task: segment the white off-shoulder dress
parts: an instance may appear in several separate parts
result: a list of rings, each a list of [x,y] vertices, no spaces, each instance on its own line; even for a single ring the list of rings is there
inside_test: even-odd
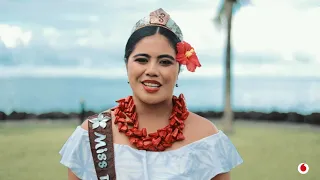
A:
[[[115,164],[117,180],[209,180],[218,174],[230,171],[230,170],[243,162],[241,157],[233,144],[227,136],[220,130],[218,133],[204,138],[175,150],[159,152],[153,152],[135,149],[127,145],[114,144]],[[90,148],[88,131],[79,126],[76,129],[63,146],[59,153],[62,157],[60,162],[67,167],[71,169],[76,176],[83,180],[97,180]]]

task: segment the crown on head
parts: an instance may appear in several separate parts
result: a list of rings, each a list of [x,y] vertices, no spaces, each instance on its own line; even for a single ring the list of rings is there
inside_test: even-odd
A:
[[[162,8],[160,8],[150,13],[150,15],[139,20],[135,25],[132,30],[132,33],[141,28],[147,26],[160,26],[168,29],[178,36],[177,37],[182,41],[183,41],[183,35],[181,30],[179,26],[171,19],[169,14],[165,12]]]

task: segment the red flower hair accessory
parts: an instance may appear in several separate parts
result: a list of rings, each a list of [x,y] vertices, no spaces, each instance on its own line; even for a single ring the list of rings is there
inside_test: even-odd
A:
[[[178,52],[176,56],[176,60],[181,64],[186,65],[188,70],[192,72],[194,72],[196,68],[197,67],[201,67],[201,65],[196,54],[194,49],[191,45],[184,41],[177,43],[177,50]]]

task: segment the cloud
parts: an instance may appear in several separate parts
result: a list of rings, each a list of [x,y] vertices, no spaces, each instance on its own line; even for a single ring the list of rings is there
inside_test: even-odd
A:
[[[32,32],[28,31],[25,31],[21,28],[17,26],[13,26],[5,24],[0,24],[0,39],[4,44],[7,48],[14,48],[21,45],[23,46],[27,46],[30,41],[32,37]]]
[[[0,78],[15,77],[75,77],[79,76],[83,77],[106,78],[126,78],[126,72],[125,65],[123,64],[115,67],[111,67],[106,65],[98,67],[61,67],[43,66],[40,68],[26,66],[6,67],[0,66]],[[241,77],[274,77],[278,78],[285,77],[293,77],[297,78],[301,77],[316,78],[320,78],[320,73],[318,69],[320,64],[309,64],[297,62],[295,63],[282,62],[284,63],[270,64],[247,64],[235,63],[232,73],[234,76]],[[209,77],[223,77],[224,71],[222,66],[218,66],[207,64],[206,65],[198,69],[193,73],[188,71],[185,67],[178,79],[190,78]]]
[[[53,46],[54,47],[59,46],[60,43],[58,43],[59,38],[61,37],[61,33],[54,27],[46,27],[41,31],[43,31],[43,35],[44,37],[47,41],[49,46]]]
[[[259,0],[250,0],[252,1],[254,5],[262,7],[271,8],[279,8],[279,9],[288,7],[297,9],[298,10],[305,10],[310,8],[319,7],[320,7],[320,1],[318,0],[279,0],[275,1]]]
[[[64,49],[52,49],[48,48],[40,49],[43,47],[30,47],[22,49],[7,49],[4,51],[0,51],[0,65],[7,66],[16,66],[23,65],[20,67],[27,67],[31,66],[35,68],[41,68],[44,66],[52,66],[56,68],[63,67],[75,67],[73,68],[87,66],[87,68],[97,67],[102,66],[112,67],[116,67],[124,63],[122,49],[118,49],[114,48],[107,51],[104,49],[100,49],[84,47],[80,47]],[[7,63],[2,63],[4,59]],[[1,45],[0,49],[1,50]]]
[[[64,67],[69,68],[85,68],[88,73],[97,66],[117,68],[123,66],[124,47],[133,25],[141,18],[151,11],[161,7],[170,14],[182,29],[186,41],[190,42],[195,48],[200,58],[202,63],[206,65],[199,73],[205,75],[221,75],[223,64],[226,33],[216,29],[211,21],[215,14],[219,1],[201,0],[176,1],[140,0],[131,4],[123,0],[116,1],[80,0],[61,0],[45,2],[38,0],[30,1],[3,1],[0,7],[0,39],[4,45],[0,45],[0,66],[16,66],[20,71],[14,71],[14,67],[2,74],[25,72],[30,69],[22,70],[28,67],[36,69],[45,68],[34,72],[46,74],[45,69],[51,72],[49,65],[57,70]],[[249,74],[249,72],[243,73],[241,67],[245,69],[249,67],[260,70],[268,75],[270,69],[282,70],[282,75],[286,74],[305,76],[313,71],[309,71],[298,73],[284,67],[298,63],[307,64],[301,66],[310,67],[320,62],[320,51],[318,51],[318,45],[320,41],[320,25],[315,23],[320,19],[320,9],[315,0],[281,0],[277,1],[253,0],[254,6],[248,6],[241,9],[234,18],[232,37],[233,49],[233,59],[237,65],[236,74]],[[79,71],[69,70],[70,74],[85,75]],[[255,75],[259,75],[258,71],[253,70]],[[69,74],[61,71],[61,74],[67,75]]]

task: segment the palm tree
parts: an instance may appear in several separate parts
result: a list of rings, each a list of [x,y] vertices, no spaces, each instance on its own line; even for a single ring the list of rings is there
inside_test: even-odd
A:
[[[244,1],[238,0],[222,0],[221,4],[219,8],[217,16],[214,19],[214,23],[219,26],[222,25],[222,21],[223,17],[225,17],[227,24],[227,35],[225,62],[225,78],[224,85],[225,89],[224,96],[224,101],[223,124],[223,128],[226,133],[233,133],[234,131],[233,127],[234,115],[232,108],[231,101],[232,88],[231,84],[232,80],[231,71],[231,39],[232,23],[232,19],[234,11],[238,10],[242,5],[250,3],[247,1],[249,0]]]

